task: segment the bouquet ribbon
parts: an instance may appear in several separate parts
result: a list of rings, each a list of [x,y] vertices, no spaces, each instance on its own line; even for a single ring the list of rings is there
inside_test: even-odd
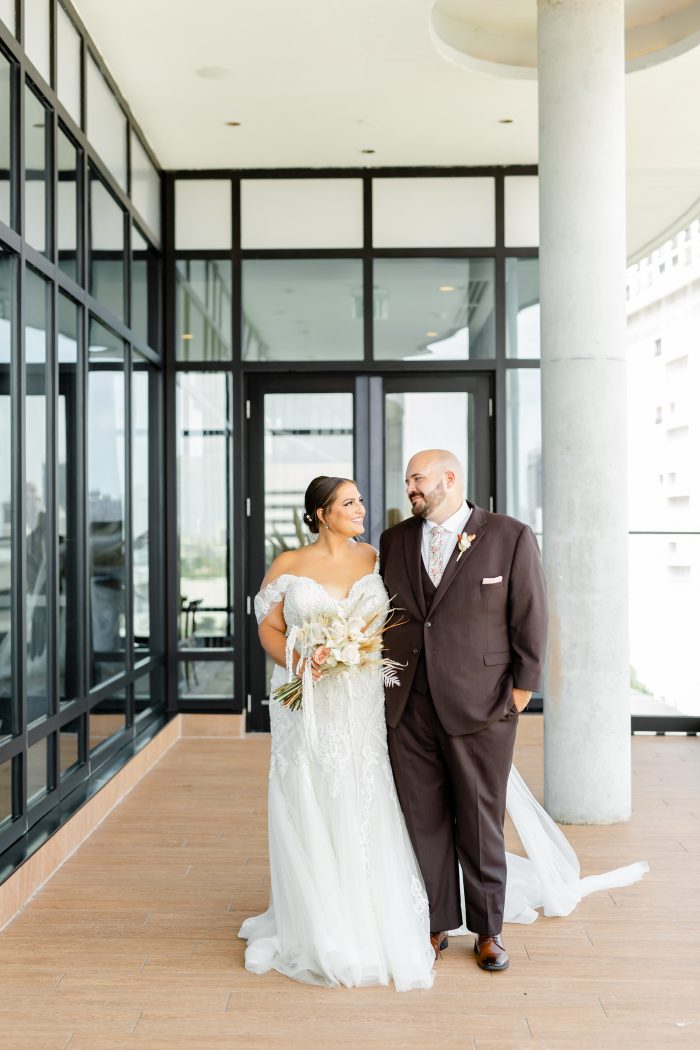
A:
[[[312,659],[310,655],[306,659],[306,663],[301,677],[302,685],[302,714],[307,741],[312,752],[318,755],[318,733],[314,705],[314,695],[312,665]],[[289,632],[286,643],[286,665],[289,682],[298,673],[301,663],[304,658],[302,654],[295,670],[293,666],[293,658],[296,640],[300,629],[295,625]]]

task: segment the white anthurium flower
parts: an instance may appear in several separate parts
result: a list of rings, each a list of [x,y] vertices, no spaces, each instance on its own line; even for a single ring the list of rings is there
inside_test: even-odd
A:
[[[352,616],[348,618],[347,625],[347,629],[348,637],[359,640],[361,637],[365,621],[360,616]]]
[[[313,623],[309,625],[308,638],[308,643],[311,645],[320,645],[324,643],[326,639],[326,637],[323,625],[319,623]]]
[[[330,640],[339,645],[343,643],[347,637],[348,632],[346,623],[341,620],[336,620],[328,627],[328,633]]]
[[[359,645],[352,641],[344,646],[340,654],[340,659],[344,664],[351,665],[356,665],[360,663],[360,656]]]

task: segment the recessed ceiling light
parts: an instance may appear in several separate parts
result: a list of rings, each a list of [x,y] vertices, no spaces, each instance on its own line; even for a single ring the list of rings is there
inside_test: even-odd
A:
[[[196,75],[206,79],[224,79],[232,75],[232,70],[227,67],[212,66],[210,67],[202,67],[196,70]]]
[[[229,127],[239,127],[241,122],[237,121],[226,121],[225,124]]]
[[[439,287],[439,291],[444,292],[451,292],[455,290],[455,286],[448,285],[444,285]]]
[[[377,151],[374,149],[369,148],[367,149],[362,149],[361,152],[363,154],[373,154]]]
[[[185,341],[194,339],[193,338],[193,334],[191,333],[183,333],[181,337]]]
[[[511,124],[514,122],[513,119],[509,118],[504,118],[499,120],[500,125],[501,124]]]
[[[438,332],[436,331],[427,331],[426,334],[427,337],[436,337],[438,336]]]

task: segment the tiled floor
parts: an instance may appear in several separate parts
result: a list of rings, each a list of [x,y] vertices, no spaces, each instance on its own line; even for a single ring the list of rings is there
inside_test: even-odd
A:
[[[0,936],[0,1044],[4,1050],[102,1050],[106,1048],[251,1048],[326,1050],[418,1050],[448,1047],[463,1050],[584,1050],[700,1046],[700,742],[694,738],[634,738],[634,818],[629,826],[568,828],[585,874],[645,858],[653,869],[640,884],[584,900],[572,916],[505,928],[512,964],[508,973],[489,975],[475,968],[469,938],[452,939],[431,992],[399,994],[392,989],[330,990],[299,985],[275,973],[257,978],[242,969],[243,945],[235,936],[242,919],[266,908],[269,885],[266,864],[267,738],[181,739]],[[522,719],[515,763],[541,798],[541,718]]]

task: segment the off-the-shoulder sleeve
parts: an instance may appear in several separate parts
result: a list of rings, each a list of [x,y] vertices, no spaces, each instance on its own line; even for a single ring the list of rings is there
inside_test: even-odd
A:
[[[257,594],[254,599],[254,609],[258,625],[269,615],[273,607],[283,600],[289,580],[288,574],[283,574],[272,581]]]

